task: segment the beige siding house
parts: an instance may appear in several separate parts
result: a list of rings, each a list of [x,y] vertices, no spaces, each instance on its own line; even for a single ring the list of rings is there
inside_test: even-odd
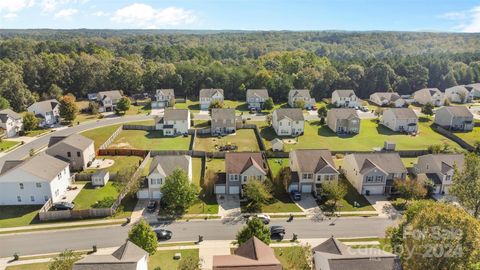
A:
[[[418,117],[412,109],[408,108],[389,108],[384,110],[380,123],[393,131],[399,132],[414,133],[418,132]]]
[[[213,136],[218,135],[222,135],[229,134],[237,132],[236,131],[237,116],[235,114],[235,109],[230,109],[223,108],[219,109],[211,109],[211,133]]]
[[[473,83],[475,84],[471,84],[464,86],[470,91],[470,95],[475,99],[476,99],[480,98],[480,83]]]
[[[360,119],[358,115],[356,110],[352,108],[335,108],[327,111],[327,124],[330,129],[334,132],[338,134],[355,134],[359,133],[360,129]]]
[[[304,130],[304,118],[302,110],[298,108],[281,108],[275,110],[272,115],[272,125],[275,131],[278,136],[298,136],[303,134]]]
[[[414,166],[414,171],[417,175],[418,179],[429,179],[433,182],[434,186],[434,194],[449,194],[449,188],[452,184],[455,168],[460,171],[463,170],[464,164],[464,154],[430,154],[418,157],[418,162]]]
[[[296,103],[299,102],[304,102],[304,108],[309,109],[307,108],[312,108],[315,104],[316,103],[315,99],[311,97],[310,92],[309,90],[303,89],[293,89],[295,90],[290,90],[288,96],[288,103],[291,108],[292,108],[296,107]]]
[[[437,88],[425,88],[417,91],[413,93],[413,98],[415,102],[421,105],[425,105],[428,103],[430,103],[435,106],[443,106],[445,102],[445,96],[443,92],[442,92]]]
[[[472,101],[473,97],[468,89],[463,85],[457,85],[459,86],[455,86],[445,89],[445,97],[451,101],[451,102],[458,103],[467,103]]]
[[[370,101],[375,104],[379,106],[388,106],[400,108],[398,107],[404,107],[406,104],[406,102],[398,93],[394,92],[377,92],[375,93],[370,95]]]
[[[469,109],[463,106],[451,106],[447,107],[443,107],[435,111],[435,118],[434,122],[438,125],[448,129],[460,131],[472,131],[474,127],[474,117],[472,113],[471,113]]]
[[[95,154],[94,141],[81,135],[77,134],[73,134],[67,137],[61,136],[54,136],[50,138],[48,149],[46,151],[47,154],[58,158],[70,163],[71,170],[76,171],[81,171],[87,169],[87,168],[95,158]]]
[[[269,97],[268,90],[266,89],[248,89],[246,93],[246,101],[248,104],[248,108],[250,109],[254,109],[259,110],[263,109],[263,105]]]
[[[0,128],[1,128],[6,131],[5,132],[5,136],[8,138],[18,136],[19,132],[23,130],[23,120],[22,115],[19,114],[15,112],[10,109],[5,109],[0,111]]]
[[[97,100],[100,104],[99,111],[102,112],[114,111],[118,102],[122,97],[123,96],[121,91],[117,90],[111,90],[109,91],[102,91],[97,93]]]
[[[180,109],[166,108],[163,116],[157,117],[155,119],[155,130],[163,130],[163,134],[166,136],[172,136],[180,134],[187,134],[190,128],[191,124],[190,113],[188,109]]]
[[[346,90],[335,90],[332,94],[332,98],[331,103],[335,105],[337,107],[347,107],[352,108],[360,106],[360,100],[356,95],[354,91],[350,89]]]
[[[155,100],[151,102],[151,108],[164,108],[173,106],[175,102],[175,98],[174,89],[157,89],[156,92],[155,96]]]
[[[200,109],[205,110],[209,109],[210,105],[215,101],[222,103],[224,102],[224,90],[222,89],[201,89],[199,95]]]
[[[60,118],[59,109],[59,102],[54,99],[50,99],[52,100],[48,100],[37,102],[36,102],[27,108],[28,112],[34,113],[36,117],[42,119],[38,126],[47,126],[52,125],[58,123]]]

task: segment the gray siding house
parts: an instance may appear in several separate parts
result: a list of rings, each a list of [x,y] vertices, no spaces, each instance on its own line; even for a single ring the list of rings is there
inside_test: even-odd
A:
[[[51,137],[46,152],[47,154],[58,158],[69,163],[71,170],[76,171],[81,171],[86,169],[94,160],[96,155],[94,145],[94,141],[81,135],[77,134],[73,134],[67,137],[63,136],[55,136]]]
[[[253,109],[259,110],[263,109],[263,105],[269,97],[268,90],[266,89],[248,89],[246,93],[246,100],[248,104],[248,108],[250,109],[255,108]]]
[[[455,172],[455,168],[460,171],[464,168],[464,154],[430,154],[422,156],[418,157],[418,162],[414,166],[414,171],[418,178],[419,179],[429,179],[433,182],[434,186],[434,194],[449,194],[449,188],[453,182],[453,177]]]
[[[381,118],[380,123],[393,131],[399,132],[414,133],[418,131],[418,117],[412,109],[408,108],[387,108],[383,113]]]
[[[435,111],[435,118],[434,122],[438,125],[448,129],[462,131],[469,131],[473,130],[474,126],[474,117],[472,113],[471,113],[469,109],[463,106],[449,106],[447,107],[443,107]]]
[[[175,102],[175,98],[174,89],[157,89],[156,92],[155,96],[155,100],[151,102],[151,108],[163,108],[173,106]]]
[[[358,115],[356,110],[352,108],[335,108],[327,111],[327,124],[330,129],[334,132],[338,134],[355,134],[359,133],[360,129],[360,119]]]
[[[218,108],[211,110],[211,133],[213,136],[218,135],[223,135],[228,134],[235,133],[236,129],[237,118],[235,114],[235,109]]]

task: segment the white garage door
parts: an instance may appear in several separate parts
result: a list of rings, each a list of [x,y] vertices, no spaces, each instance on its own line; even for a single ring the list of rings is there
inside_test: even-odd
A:
[[[362,194],[379,195],[384,194],[384,186],[366,186],[362,189],[364,189],[364,193]]]
[[[291,184],[289,187],[288,191],[290,192],[293,191],[298,191],[298,184]]]
[[[231,186],[233,187],[229,187],[229,194],[238,194],[240,193],[239,186]]]
[[[141,189],[143,190],[139,190],[137,193],[138,200],[139,199],[149,199],[149,194],[148,189]]]
[[[225,191],[226,187],[224,186],[215,186],[215,194],[225,194]]]
[[[154,191],[152,194],[153,199],[160,199],[162,195],[163,194],[159,191]]]
[[[301,192],[304,193],[310,193],[312,190],[312,186],[310,185],[302,185],[302,189]]]

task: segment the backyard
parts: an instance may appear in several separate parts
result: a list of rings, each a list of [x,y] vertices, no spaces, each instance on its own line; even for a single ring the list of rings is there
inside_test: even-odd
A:
[[[187,210],[186,214],[218,214],[218,205],[215,196],[202,196],[204,193],[203,189],[200,193],[200,198]],[[202,158],[192,158],[192,182],[196,185],[201,189],[202,187],[201,183],[202,163]]]
[[[118,197],[119,193],[113,182],[109,181],[105,186],[101,187],[95,187],[91,185],[91,182],[86,182],[83,188],[74,200],[75,206],[75,210],[81,210],[93,208],[96,203],[106,198],[111,198],[115,199]]]
[[[198,259],[199,255],[199,249],[183,249],[181,250],[159,250],[153,255],[149,257],[149,263],[148,269],[151,270],[159,269],[166,270],[177,270],[180,262],[180,260],[176,260],[173,258],[176,253],[181,253],[182,259],[184,259],[189,256],[192,256]]]
[[[259,151],[260,149],[253,129],[238,129],[234,135],[229,135],[221,137],[213,137],[208,135],[204,136],[197,135],[195,142],[194,149],[195,150],[211,152],[217,152],[216,146],[231,145],[235,145],[238,147],[238,151]]]
[[[122,130],[121,132],[109,147],[110,148],[124,148],[131,149],[158,150],[189,150],[190,143],[191,139],[190,135],[186,137],[182,136],[164,136],[162,131],[129,130]]]
[[[474,129],[470,132],[454,132],[454,134],[462,139],[469,144],[473,146],[476,144],[474,143],[480,142],[480,127],[474,127]]]
[[[0,228],[7,228],[12,227],[25,226],[33,224],[38,223],[37,215],[42,205],[25,205],[21,206],[0,206]]]

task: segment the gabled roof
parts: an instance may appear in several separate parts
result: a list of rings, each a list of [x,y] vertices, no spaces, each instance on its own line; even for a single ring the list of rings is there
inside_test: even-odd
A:
[[[469,84],[465,86],[468,90],[472,91],[473,90],[480,91],[480,83],[472,83],[474,84]]]
[[[327,253],[340,255],[346,253],[347,251],[348,246],[347,246],[335,238],[331,237],[325,241],[312,249],[315,252],[322,252]]]
[[[387,108],[383,113],[387,112],[388,111],[392,112],[396,119],[410,119],[414,118],[416,119],[418,118],[414,111],[410,108]]]
[[[450,93],[450,91],[457,92],[462,92],[466,94],[470,93],[469,92],[469,90],[463,85],[459,85],[455,86],[445,89],[445,92],[449,91]]]
[[[363,174],[367,173],[373,169],[377,169],[381,171],[385,174],[389,174],[379,166],[374,163],[374,162],[367,158],[364,162],[362,167],[360,169],[360,173]]]
[[[373,166],[377,167],[383,171],[387,173],[408,173],[398,153],[389,153],[379,152],[377,153],[358,153],[350,154],[353,156],[353,160],[356,162],[357,168],[361,169],[366,170],[373,168]]]
[[[48,100],[36,102],[29,107],[29,108],[35,105],[41,112],[49,112],[54,110],[59,104],[59,102],[58,101],[54,99],[49,99],[51,100]]]
[[[283,120],[285,118],[292,119],[290,120],[297,121],[304,121],[303,111],[299,108],[278,108],[280,109],[276,109],[273,113],[277,115],[277,119],[279,120]]]
[[[189,110],[187,109],[180,109],[166,108],[164,112],[164,118],[166,121],[173,120],[187,120],[189,115]]]
[[[268,90],[266,89],[248,89],[246,93],[247,100],[248,99],[252,97],[259,97],[265,99],[269,98]]]
[[[100,98],[102,100],[106,98],[110,98],[110,99],[114,100],[122,98],[122,93],[118,90],[111,90],[109,91],[102,91],[98,92],[98,95]]]
[[[241,245],[235,250],[234,255],[221,255],[213,256],[213,269],[246,269],[257,270],[265,269],[269,270],[273,269],[277,270],[281,270],[282,268],[280,261],[276,257],[272,248],[267,245],[254,236]]]
[[[51,181],[67,167],[70,165],[68,163],[54,157],[44,154],[40,154],[28,159],[24,161],[7,161],[2,168],[0,176],[6,176],[10,172],[14,170],[21,170],[45,180],[49,182]],[[32,179],[22,179],[22,181],[27,182]],[[18,180],[16,179],[4,179],[6,180]],[[0,181],[4,180],[1,177],[0,180]]]
[[[272,145],[279,143],[283,145],[284,144],[282,140],[278,138],[274,138],[271,142]]]
[[[201,89],[199,95],[200,98],[210,98],[216,94],[218,93],[222,95],[223,97],[224,93],[224,90],[222,89]]]
[[[121,246],[110,255],[90,255],[76,262],[73,267],[73,270],[96,270],[100,269],[105,270],[137,270],[137,263],[145,257],[148,256],[148,253],[142,249],[131,242],[127,240],[127,242]]]
[[[211,117],[213,121],[226,120],[230,120],[235,121],[236,117],[235,113],[235,109],[231,108],[215,108],[211,110]]]
[[[438,94],[444,94],[437,88],[424,88],[419,90],[418,89],[415,93],[414,91],[414,97],[417,98],[432,98],[433,95]]]
[[[227,152],[225,155],[225,173],[241,174],[248,169],[253,166],[259,170],[266,174],[268,169],[265,161],[261,153],[236,152]]]
[[[356,96],[354,90],[350,89],[338,89],[340,90],[336,90],[331,94],[336,93],[337,93],[338,96],[341,97],[347,98],[348,97]]]
[[[294,90],[290,90],[292,97],[296,97],[311,98],[310,91],[306,89],[292,89]]]
[[[446,106],[448,107],[443,107],[437,110],[446,110],[450,114],[455,117],[469,117],[473,119],[474,116],[473,115],[467,107],[463,106]]]
[[[159,94],[161,94],[165,96],[174,96],[174,89],[157,89],[156,92],[157,96]]]
[[[436,172],[445,174],[451,170],[456,166],[458,170],[462,170],[464,166],[464,154],[427,154],[429,155],[420,156],[418,159],[418,164],[429,165],[429,169],[425,172],[421,171],[418,173]]]
[[[336,119],[341,119],[339,120],[346,119],[348,120],[353,119],[360,119],[356,110],[352,108],[334,108],[329,110],[328,109],[327,115],[331,115],[332,116]]]
[[[63,145],[67,145],[80,150],[84,150],[91,146],[94,142],[94,141],[88,138],[78,134],[73,134],[69,136],[52,136],[49,141],[48,147],[50,148],[57,147],[62,147]]]
[[[4,123],[10,118],[14,120],[17,120],[22,119],[22,116],[19,114],[10,109],[5,109],[0,111],[0,121]]]
[[[374,97],[378,97],[381,100],[385,100],[389,102],[394,102],[399,99],[401,99],[400,95],[396,92],[376,92],[371,95],[370,98]]]
[[[330,151],[326,149],[301,149],[290,152],[290,159],[293,163],[292,167],[292,171],[307,172],[318,173],[333,174],[337,174],[339,173],[335,167],[332,157],[332,155]]]
[[[154,157],[150,165],[149,174],[150,175],[153,173],[157,173],[165,177],[170,175],[175,169],[181,169],[188,173],[190,164],[191,157],[184,155],[174,155],[170,156],[168,155],[162,156],[164,155],[159,155]]]

